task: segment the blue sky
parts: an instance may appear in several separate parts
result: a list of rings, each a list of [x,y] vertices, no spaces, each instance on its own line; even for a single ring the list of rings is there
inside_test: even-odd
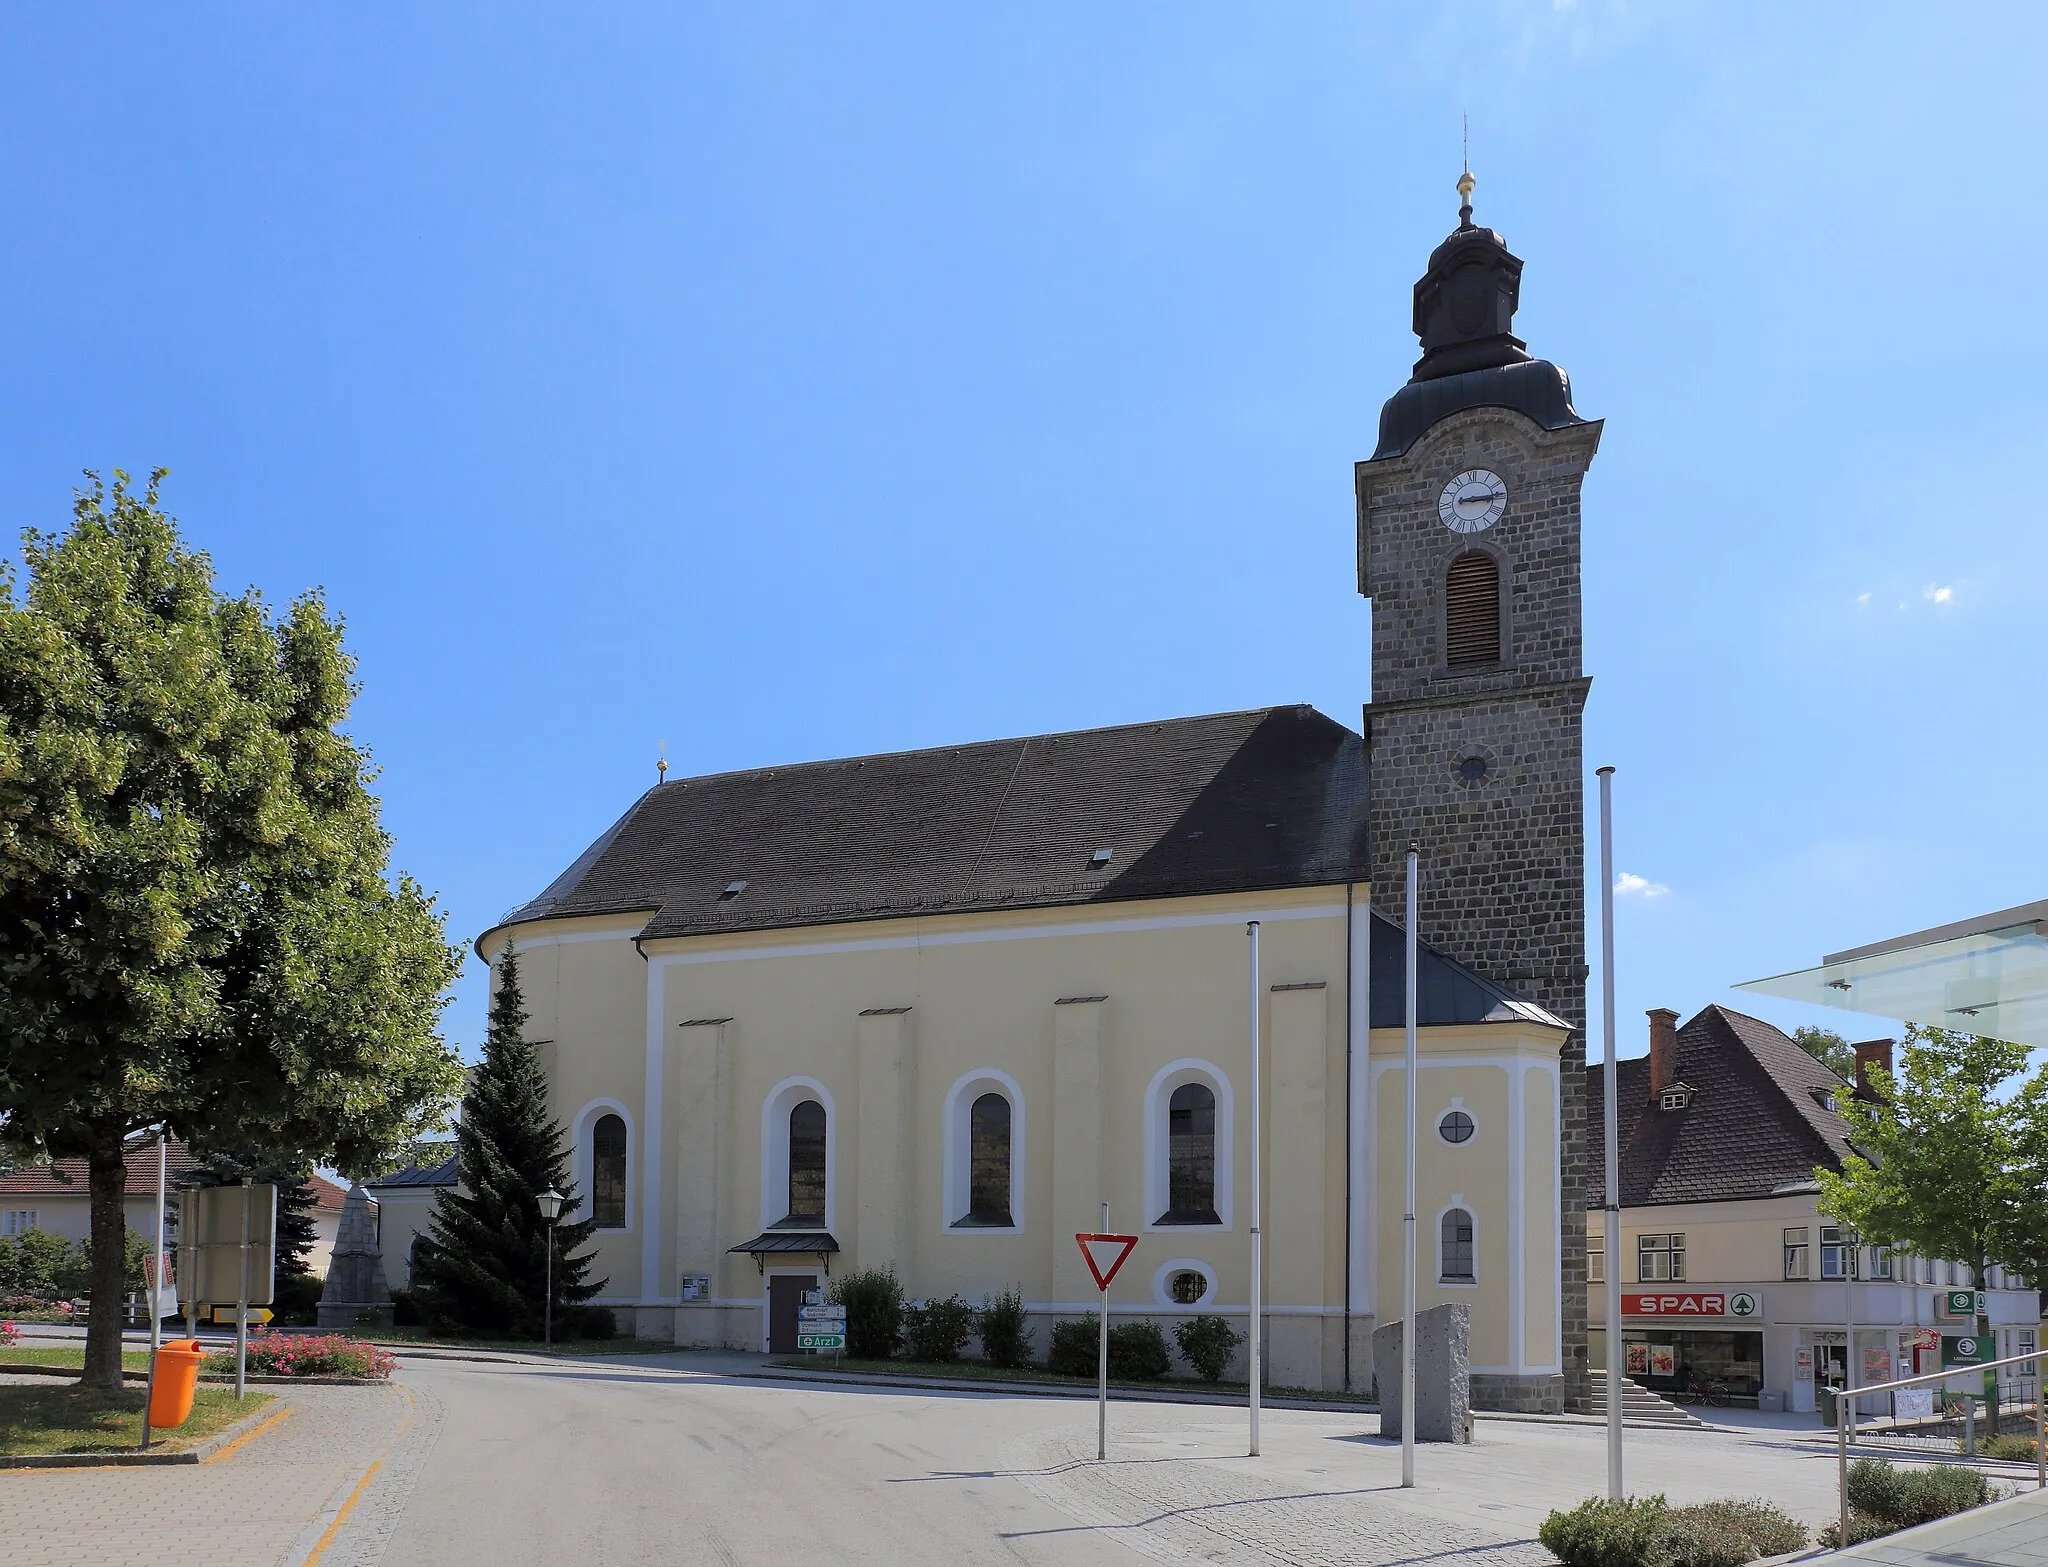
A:
[[[2040,471],[2048,413],[2038,286],[2047,8],[1466,2],[1437,5],[820,6],[10,7],[0,21],[0,521],[57,527],[80,468],[169,466],[168,502],[232,588],[324,585],[362,664],[355,732],[375,750],[398,863],[439,893],[464,938],[543,885],[652,780],[658,744],[684,773],[1304,700],[1355,725],[1367,692],[1368,608],[1353,592],[1351,470],[1413,358],[1408,290],[1454,217],[1460,112],[1470,111],[1478,213],[1525,258],[1521,335],[1572,373],[1579,410],[1608,424],[1585,494],[1589,762],[1618,772],[1622,1053],[1643,1048],[1642,1009],[1728,1000],[1790,1026],[1810,1014],[1726,988],[1839,948],[2048,894],[2039,628],[2048,604]],[[449,1020],[465,1049],[481,1035],[481,970],[472,963]]]

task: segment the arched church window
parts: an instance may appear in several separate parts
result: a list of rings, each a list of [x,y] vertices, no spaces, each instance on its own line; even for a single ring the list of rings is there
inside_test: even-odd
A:
[[[1447,1282],[1471,1282],[1475,1279],[1474,1242],[1474,1228],[1472,1216],[1467,1210],[1455,1207],[1446,1211],[1441,1219],[1440,1242],[1440,1280]]]
[[[788,1188],[789,1207],[786,1222],[799,1221],[822,1224],[825,1217],[827,1150],[827,1118],[825,1108],[815,1099],[803,1099],[791,1109],[789,1121]]]
[[[591,1132],[591,1213],[599,1229],[624,1229],[627,1223],[627,1177],[628,1141],[625,1120],[617,1113],[607,1113],[596,1119]]]
[[[1502,651],[1499,562],[1485,550],[1469,550],[1454,558],[1447,571],[1445,596],[1446,664],[1453,668],[1500,663]]]
[[[1014,1223],[1011,1210],[1011,1104],[1004,1094],[992,1091],[977,1096],[970,1109],[969,1211],[960,1222],[971,1225],[1008,1226]]]
[[[1174,1089],[1168,1103],[1168,1209],[1156,1222],[1163,1224],[1216,1224],[1221,1222],[1215,1206],[1216,1146],[1216,1095],[1205,1083],[1185,1083]]]

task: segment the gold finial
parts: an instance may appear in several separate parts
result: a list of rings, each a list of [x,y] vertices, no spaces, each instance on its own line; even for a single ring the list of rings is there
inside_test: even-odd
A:
[[[1461,114],[1461,174],[1456,185],[1461,201],[1459,212],[1462,228],[1472,228],[1471,193],[1476,183],[1469,170],[1469,114]]]
[[[658,784],[665,781],[665,776],[668,766],[665,755],[665,740],[658,741],[658,757],[657,764]]]

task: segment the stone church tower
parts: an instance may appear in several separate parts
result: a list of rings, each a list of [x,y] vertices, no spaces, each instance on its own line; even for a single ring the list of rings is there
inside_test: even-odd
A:
[[[1592,1166],[1586,1140],[1585,1065],[1586,972],[1582,716],[1590,680],[1581,670],[1580,489],[1602,429],[1575,412],[1564,372],[1529,355],[1512,330],[1522,265],[1496,232],[1473,225],[1469,174],[1460,180],[1460,225],[1433,253],[1414,291],[1413,324],[1423,350],[1410,379],[1383,407],[1376,451],[1356,467],[1359,591],[1372,600],[1372,698],[1363,718],[1369,751],[1372,890],[1379,911],[1401,922],[1407,849],[1420,852],[1419,939],[1548,1009],[1574,1028],[1561,1060],[1562,1383],[1492,1390],[1506,1406],[1551,1407],[1584,1399],[1587,1363],[1584,1218]]]

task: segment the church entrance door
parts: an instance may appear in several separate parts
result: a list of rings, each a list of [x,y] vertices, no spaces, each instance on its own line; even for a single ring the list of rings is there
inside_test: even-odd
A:
[[[799,1307],[803,1304],[805,1292],[818,1289],[816,1274],[775,1274],[768,1279],[768,1346],[771,1354],[793,1355],[798,1352]]]

